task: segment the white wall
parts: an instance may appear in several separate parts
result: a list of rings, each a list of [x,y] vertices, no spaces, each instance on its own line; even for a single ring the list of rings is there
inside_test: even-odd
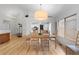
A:
[[[4,20],[4,18],[1,18],[0,21],[0,30],[10,30],[11,32],[11,34],[17,34],[18,32],[18,23],[21,23],[23,26],[23,30],[22,28],[23,32],[23,35],[25,35],[29,34],[32,29],[31,28],[31,24],[34,22],[38,22],[38,23],[40,22],[36,20],[30,16],[31,17],[26,18],[23,16],[25,16],[22,12],[19,16],[18,14],[18,17],[14,20],[10,22],[9,21],[9,24],[8,24],[7,24],[3,22]],[[49,19],[44,22],[48,22],[52,23],[52,28],[51,29],[52,33],[55,32],[55,18],[47,18]],[[10,24],[10,25],[10,29],[9,26],[9,25]]]
[[[3,30],[4,29],[4,30],[10,30],[11,31],[11,34],[16,34],[18,32],[18,23],[21,23],[23,25],[23,35],[26,35],[29,34],[31,30],[31,23],[33,23],[33,22],[40,22],[34,19],[34,17],[33,17],[34,15],[33,14],[35,13],[33,11],[31,12],[31,11],[29,11],[29,9],[28,9],[29,7],[28,8],[27,7],[25,7],[25,10],[21,8],[21,6],[18,6],[18,5],[0,5],[0,30]],[[5,15],[8,14],[9,11],[9,9],[10,11],[13,11],[15,17],[16,16],[16,18],[15,19],[10,19],[10,20],[13,20],[9,22],[8,24],[6,24],[3,22],[5,18],[6,19]],[[55,18],[48,18],[48,20],[45,21],[45,22],[49,22],[52,23],[52,27],[51,30],[52,30],[52,33],[55,32],[55,21],[57,20]],[[28,18],[25,18],[25,16],[26,14],[29,14],[29,17]],[[31,8],[30,9],[31,9]],[[27,9],[28,9],[28,10]],[[29,11],[29,12],[28,11]],[[29,13],[30,12],[30,13]],[[18,13],[18,14],[17,13]],[[17,14],[17,15],[16,14]],[[52,15],[51,15],[52,16]],[[9,26],[10,25],[10,26]]]
[[[0,30],[9,30],[9,24],[5,23],[1,17],[0,19]]]
[[[38,23],[40,22],[34,19],[35,18],[27,17],[29,18],[24,18],[24,21],[23,19],[21,20],[23,25],[23,31],[24,35],[27,34],[29,34],[30,33],[32,29],[31,28],[32,23],[37,22]],[[51,29],[52,33],[55,32],[55,18],[50,18],[46,21],[44,22],[48,22],[52,23],[52,28]]]
[[[68,10],[60,12],[62,13],[60,14],[58,19],[56,20],[61,20],[68,16],[72,15],[76,13],[77,13],[77,30],[79,30],[79,5],[71,5]]]

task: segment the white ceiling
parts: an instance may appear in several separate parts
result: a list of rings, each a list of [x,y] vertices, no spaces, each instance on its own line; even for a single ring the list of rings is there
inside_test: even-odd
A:
[[[61,12],[65,12],[70,9],[74,7],[75,6],[77,5],[75,5],[71,4],[73,5],[65,4],[67,5],[61,4],[51,4],[45,5],[47,4],[42,4],[40,7],[40,4],[0,4],[0,14],[4,15],[8,14],[8,15],[12,13],[15,15],[16,15],[22,12],[26,14],[32,14],[33,15],[35,11],[41,8],[42,9],[46,10],[47,11],[49,16],[57,17],[59,15],[63,13]]]

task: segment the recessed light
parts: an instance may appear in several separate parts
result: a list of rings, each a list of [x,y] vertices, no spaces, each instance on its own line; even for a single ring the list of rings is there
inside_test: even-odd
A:
[[[29,17],[29,15],[25,15],[25,17]]]

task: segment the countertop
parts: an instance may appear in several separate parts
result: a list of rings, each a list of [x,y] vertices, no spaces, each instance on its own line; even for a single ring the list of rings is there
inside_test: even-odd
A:
[[[10,30],[0,30],[0,34],[9,33],[10,33]]]

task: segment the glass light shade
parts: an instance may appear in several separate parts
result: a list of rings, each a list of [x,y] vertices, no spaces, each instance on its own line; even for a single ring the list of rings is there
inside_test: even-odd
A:
[[[44,10],[37,10],[34,15],[35,19],[40,20],[44,20],[48,19],[48,13]]]

